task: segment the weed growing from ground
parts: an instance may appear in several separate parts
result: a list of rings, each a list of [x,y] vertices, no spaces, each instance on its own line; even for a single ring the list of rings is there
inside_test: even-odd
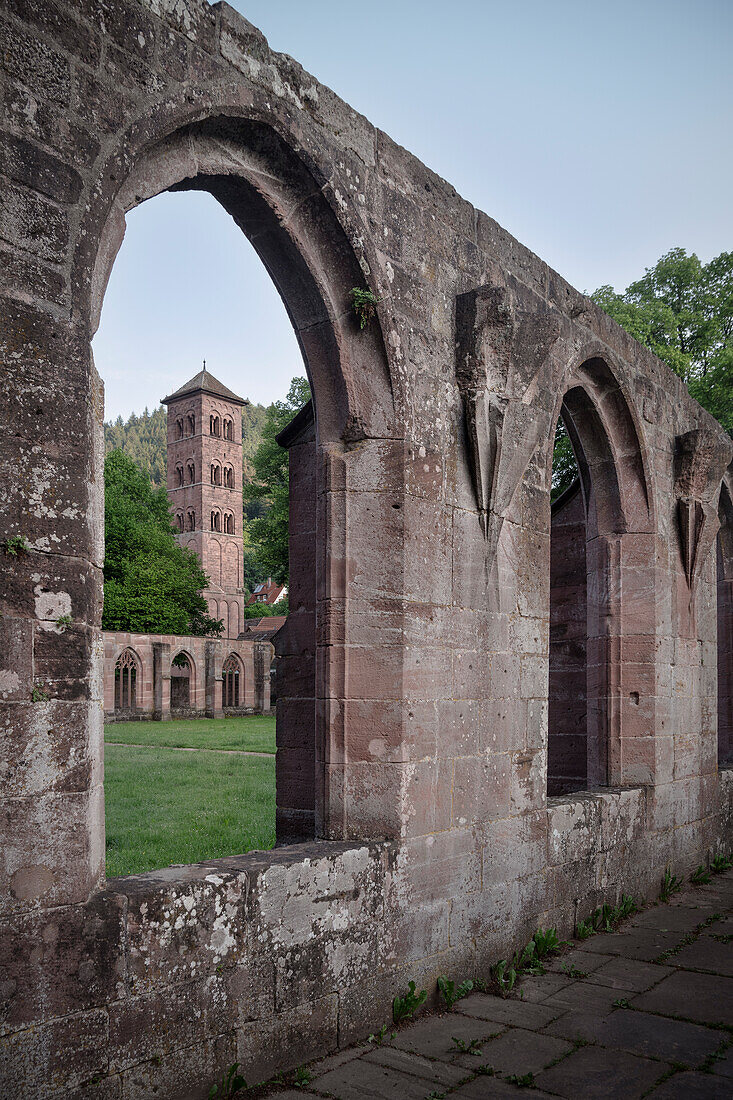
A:
[[[577,980],[583,979],[587,977],[587,972],[581,970],[573,964],[569,966],[567,963],[563,965],[562,969],[565,974],[572,979]]]
[[[427,990],[422,990],[417,994],[415,981],[409,981],[407,991],[401,998],[399,995],[394,998],[393,1005],[393,1017],[394,1023],[398,1025],[405,1020],[412,1018],[417,1009],[427,1000]]]
[[[305,1088],[310,1083],[312,1076],[311,1072],[303,1066],[299,1066],[295,1071],[293,1083],[294,1087],[299,1088]]]
[[[459,1037],[453,1036],[452,1041],[458,1051],[462,1053],[477,1056],[482,1055],[482,1049],[478,1039],[464,1040]]]
[[[30,546],[24,536],[20,535],[16,535],[8,538],[5,542],[5,551],[8,556],[19,557],[30,551]]]
[[[711,874],[704,865],[699,865],[695,871],[690,876],[690,882],[695,885],[703,885],[708,884],[711,880]]]
[[[223,1076],[220,1082],[212,1086],[208,1095],[210,1100],[228,1100],[243,1089],[247,1088],[246,1081],[242,1075],[238,1073],[239,1063],[235,1062]]]
[[[474,982],[471,980],[465,980],[456,987],[455,982],[446,978],[445,976],[440,976],[437,982],[439,991],[445,1000],[447,1008],[450,1011],[455,1003],[469,994],[474,989]]]
[[[733,865],[730,857],[725,855],[718,855],[713,858],[710,863],[710,869],[713,874],[720,874],[730,869]]]
[[[379,1031],[368,1036],[368,1042],[376,1046],[381,1046],[385,1039],[389,1038],[390,1040],[395,1038],[397,1033],[394,1031],[390,1031],[388,1024],[383,1024]]]
[[[534,1073],[528,1073],[523,1075],[512,1074],[505,1077],[504,1080],[521,1088],[534,1088]]]
[[[667,902],[673,894],[677,893],[682,889],[683,883],[682,879],[672,873],[671,869],[669,866],[665,871],[663,879],[661,883],[659,898],[662,902]]]

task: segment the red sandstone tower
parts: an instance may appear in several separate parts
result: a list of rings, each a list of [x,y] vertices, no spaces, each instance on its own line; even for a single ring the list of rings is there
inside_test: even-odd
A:
[[[242,456],[241,407],[248,402],[232,392],[207,371],[204,362],[204,370],[161,402],[167,406],[167,488],[181,544],[195,550],[211,583],[204,593],[212,617],[224,620],[224,637],[236,638],[242,628],[244,597],[242,583],[243,542],[242,533]]]

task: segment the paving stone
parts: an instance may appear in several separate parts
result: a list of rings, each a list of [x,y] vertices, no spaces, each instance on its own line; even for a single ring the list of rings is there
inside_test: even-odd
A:
[[[415,1076],[437,1081],[440,1085],[451,1086],[455,1085],[466,1077],[466,1071],[459,1066],[440,1061],[432,1061],[420,1055],[394,1047],[382,1046],[365,1055],[364,1061],[373,1062],[379,1065]]]
[[[536,1081],[538,1087],[574,1100],[636,1100],[656,1082],[668,1068],[664,1063],[652,1061],[622,1052],[595,1047],[586,1047],[570,1055],[561,1062],[538,1075]]]
[[[648,1095],[655,1100],[730,1100],[731,1094],[730,1083],[716,1079],[712,1075],[704,1073],[686,1072],[673,1075]]]
[[[467,1041],[474,1039],[483,1042],[505,1030],[505,1025],[498,1021],[471,1018],[455,1013],[427,1018],[399,1032],[397,1036],[389,1045],[403,1050],[412,1051],[432,1059],[452,1061],[457,1052],[452,1040],[455,1035]]]
[[[685,968],[709,971],[728,976],[733,976],[733,944],[725,944],[710,937],[700,936],[694,943],[687,945],[668,961],[673,965]]]
[[[475,994],[461,1001],[455,1012],[469,1016],[529,1028],[542,1028],[559,1014],[559,1009],[552,1007],[548,1008],[543,1004],[530,1003],[512,998],[505,999],[489,995]]]
[[[649,927],[631,928],[622,932],[607,934],[596,938],[596,945],[605,953],[651,961],[664,952],[678,945],[682,936],[679,932],[663,931]]]
[[[457,1098],[461,1100],[502,1100],[506,1098],[510,1100],[517,1100],[522,1095],[515,1085],[503,1081],[495,1077],[482,1075],[465,1084],[450,1094],[450,1100]],[[528,1100],[553,1100],[550,1094],[533,1088],[527,1095]]]
[[[553,994],[573,983],[571,979],[562,975],[549,973],[541,976],[530,976],[521,980],[520,991],[524,1002],[541,1003]]]
[[[325,1074],[331,1070],[339,1067],[356,1058],[360,1057],[372,1049],[371,1044],[360,1044],[337,1052],[317,1062],[310,1065],[310,1070],[313,1075]]]
[[[721,1024],[733,1024],[733,979],[723,976],[679,970],[667,977],[653,989],[634,998],[633,1003],[635,1008],[704,1023]]]
[[[593,945],[596,941],[596,937],[592,937],[589,941],[583,941],[583,945],[588,944],[588,946],[581,946],[570,951],[563,955],[551,959],[547,965],[548,972],[561,974],[566,973],[566,968],[576,967],[580,970],[590,973],[616,956],[609,954],[605,954],[600,951],[593,950]]]
[[[685,934],[692,931],[710,915],[710,907],[708,903],[694,906],[682,905],[674,907],[667,905],[656,906],[642,912],[635,917],[633,923],[634,927],[652,928],[661,931]]]
[[[316,1097],[314,1093],[300,1089],[297,1090],[290,1089],[269,1095],[268,1100],[303,1100],[303,1098],[312,1097]]]
[[[562,1057],[572,1050],[572,1044],[561,1039],[518,1028],[512,1028],[483,1047],[482,1062],[505,1074],[523,1075],[529,1073],[537,1073],[558,1058]],[[468,1072],[473,1069],[470,1057],[465,1056],[458,1059],[460,1063]]]
[[[392,1097],[396,1100],[424,1100],[430,1091],[434,1091],[439,1082],[433,1078],[417,1077],[360,1059],[356,1059],[317,1078],[310,1086],[320,1092],[324,1092],[340,1100],[387,1100]]]
[[[669,1061],[697,1065],[720,1047],[721,1032],[698,1025],[631,1010],[618,1009],[605,1016],[573,1012],[553,1022],[545,1031],[549,1034],[571,1040],[582,1039],[609,1048],[616,1048],[637,1054]]]
[[[629,960],[619,956],[592,972],[592,983],[638,992],[643,992],[650,988],[672,972],[672,967],[668,965],[659,965],[647,963],[637,960]]]
[[[601,1013],[610,1011],[615,1001],[621,999],[629,999],[636,995],[635,991],[604,985],[598,985],[589,981],[578,981],[573,985],[556,993],[545,1002],[542,1007],[555,1010],[557,1016],[563,1011],[574,1010],[581,1010],[594,1013]]]
[[[720,1060],[714,1062],[710,1068],[712,1073],[716,1075],[733,1078],[733,1046],[731,1046]]]

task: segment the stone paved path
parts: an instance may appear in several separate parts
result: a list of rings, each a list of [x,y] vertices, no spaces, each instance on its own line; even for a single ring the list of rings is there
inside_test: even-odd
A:
[[[345,1050],[313,1066],[307,1088],[279,1090],[269,1100],[301,1100],[305,1097],[331,1097],[341,1100],[432,1100],[442,1097],[469,1100],[526,1096],[528,1100],[557,1097],[579,1100],[628,1100],[649,1096],[657,1100],[730,1100],[733,1096],[733,872],[715,877],[709,886],[686,889],[667,904],[649,908],[625,923],[617,933],[590,937],[550,963],[547,975],[523,980],[523,999],[474,994],[457,1003],[452,1013],[426,1017],[399,1031],[395,1039],[379,1047],[365,1045]],[[452,1036],[480,1044],[480,1056],[457,1053]],[[532,1087],[520,1087],[509,1078],[528,1075]]]

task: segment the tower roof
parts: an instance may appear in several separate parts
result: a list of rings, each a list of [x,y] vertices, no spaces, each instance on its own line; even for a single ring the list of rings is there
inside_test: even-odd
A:
[[[173,393],[163,398],[161,403],[166,405],[178,398],[201,391],[224,398],[229,401],[241,405],[250,404],[247,400],[240,397],[225,386],[204,367],[200,372]]]

